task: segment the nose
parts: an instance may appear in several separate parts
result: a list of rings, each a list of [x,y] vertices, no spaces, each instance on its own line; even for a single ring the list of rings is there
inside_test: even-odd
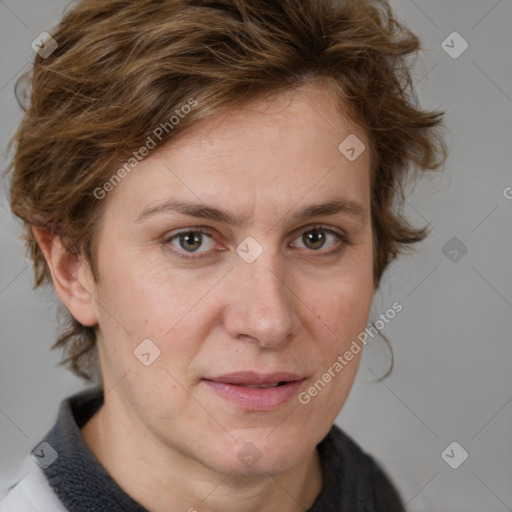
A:
[[[257,260],[250,264],[240,259],[235,264],[235,268],[230,272],[229,299],[225,309],[224,321],[226,330],[233,338],[257,341],[262,348],[279,348],[287,344],[298,324],[298,320],[294,307],[294,294],[285,282],[285,275],[276,257],[270,258],[261,255]]]

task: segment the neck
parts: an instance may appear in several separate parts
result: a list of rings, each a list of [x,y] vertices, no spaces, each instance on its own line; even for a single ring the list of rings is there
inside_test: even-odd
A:
[[[289,471],[275,475],[266,474],[246,475],[222,474],[170,446],[162,444],[138,427],[136,423],[111,412],[106,402],[81,430],[84,441],[100,463],[123,490],[145,508],[154,512],[162,512],[170,510],[182,510],[192,512],[220,511],[225,512],[268,512],[278,510],[282,512],[303,512],[312,506],[322,487],[322,470],[317,449]]]

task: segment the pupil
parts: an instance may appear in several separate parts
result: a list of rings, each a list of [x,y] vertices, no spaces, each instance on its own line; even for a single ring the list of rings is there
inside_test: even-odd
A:
[[[325,236],[322,230],[318,229],[319,230],[314,230],[310,231],[304,235],[303,234],[303,238],[305,245],[311,248],[316,249],[321,248],[325,241]]]
[[[202,238],[200,233],[195,232],[193,233],[188,233],[180,236],[180,244],[182,248],[188,251],[193,251],[200,247]]]

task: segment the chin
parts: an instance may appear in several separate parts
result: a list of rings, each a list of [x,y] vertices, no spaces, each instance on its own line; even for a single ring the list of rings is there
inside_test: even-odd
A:
[[[269,434],[266,428],[264,435],[250,435],[240,436],[235,440],[223,446],[220,442],[206,465],[222,473],[229,473],[240,476],[261,476],[276,475],[287,472],[306,458],[308,451],[303,439],[298,439],[295,443],[284,435],[276,436],[272,439],[272,433],[266,440],[265,436]],[[313,453],[314,445],[309,450]]]
[[[262,477],[267,478],[271,475],[276,476],[287,472],[299,463],[287,454],[283,458],[277,459],[270,459],[263,454],[259,460],[255,459],[251,461],[247,456],[243,462],[238,460],[234,461],[230,458],[223,461],[219,464],[219,461],[215,461],[212,468],[220,473],[238,477]]]

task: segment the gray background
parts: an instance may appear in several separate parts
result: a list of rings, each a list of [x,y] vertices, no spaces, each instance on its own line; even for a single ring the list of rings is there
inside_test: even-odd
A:
[[[406,210],[413,224],[431,224],[432,236],[419,246],[415,255],[402,258],[389,269],[374,300],[373,319],[398,300],[404,308],[383,330],[394,346],[395,368],[389,379],[375,383],[375,376],[384,373],[390,358],[382,339],[375,337],[367,347],[352,394],[336,422],[382,463],[400,490],[409,511],[497,512],[512,510],[512,342],[512,263],[512,202],[504,193],[512,184],[512,31],[512,3],[508,0],[390,0],[395,12],[421,39],[425,48],[414,70],[418,94],[423,107],[445,109],[450,154],[444,173],[421,181],[407,201]],[[13,482],[19,474],[21,461],[53,424],[60,399],[83,388],[82,382],[57,365],[59,353],[48,350],[56,335],[55,304],[51,291],[32,291],[31,268],[18,237],[19,225],[9,212],[4,179],[0,203],[0,350],[0,489]],[[3,150],[21,115],[13,96],[13,83],[32,58],[31,43],[39,34],[55,25],[67,2],[60,0],[0,0],[0,145]],[[440,454],[454,440],[469,453],[469,458],[457,469],[450,468]],[[442,49],[442,42],[455,30],[469,43],[469,48],[455,60]],[[467,253],[455,262],[446,257],[442,249],[455,236],[469,249]],[[8,161],[3,153],[2,170]]]

